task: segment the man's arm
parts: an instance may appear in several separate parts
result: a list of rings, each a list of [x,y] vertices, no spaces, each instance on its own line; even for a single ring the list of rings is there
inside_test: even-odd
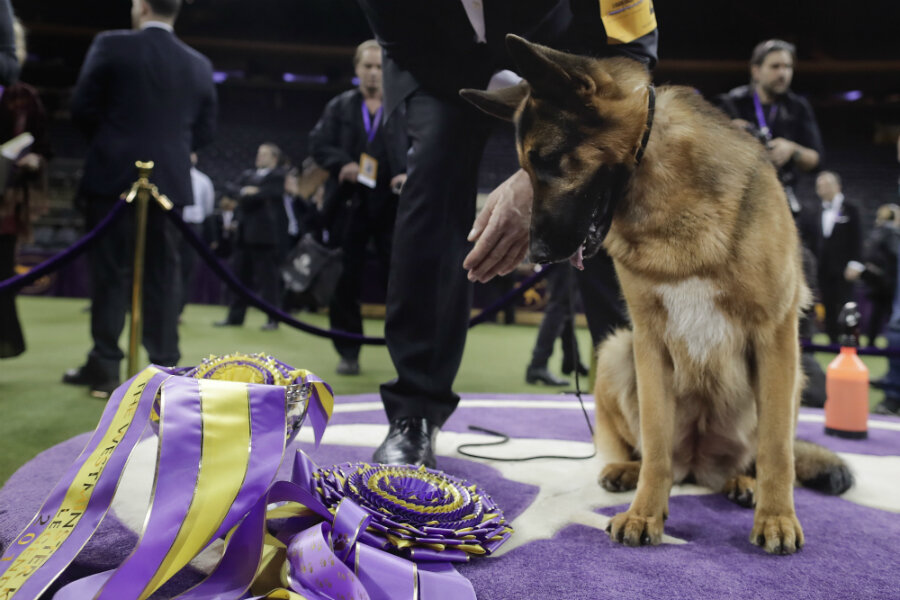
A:
[[[13,12],[10,0],[0,0],[0,36],[0,85],[6,86],[14,82],[18,77],[20,70],[20,65],[17,59],[16,54],[15,38],[13,27]]]
[[[102,32],[93,41],[88,51],[81,69],[71,100],[71,108],[72,118],[88,136],[93,135],[105,113],[107,88],[111,69],[108,58],[113,54],[107,48],[109,38]]]
[[[351,156],[348,150],[341,147],[340,142],[341,113],[343,109],[342,95],[330,100],[321,117],[309,135],[309,143],[310,153],[318,165],[328,170],[334,177],[338,177],[343,167],[356,161],[356,157]]]
[[[528,251],[533,194],[532,184],[526,172],[520,169],[489,194],[485,207],[476,219],[467,239],[476,243],[463,262],[463,267],[469,271],[468,278],[472,281],[486,282],[497,275],[504,275],[512,272],[524,258]]]
[[[198,114],[192,128],[192,150],[196,151],[212,142],[215,137],[218,105],[216,88],[213,81],[211,64],[207,62],[201,72],[204,79],[204,93]]]
[[[272,172],[262,180],[259,186],[245,186],[241,188],[240,193],[239,201],[242,207],[256,210],[264,206],[266,202],[282,200],[284,185],[284,174],[280,172]]]
[[[770,142],[770,158],[779,167],[791,160],[803,171],[810,171],[816,168],[824,158],[824,147],[821,134],[812,108],[804,98],[798,97],[799,114],[797,114],[801,127],[797,140],[787,140],[783,138],[776,138]]]

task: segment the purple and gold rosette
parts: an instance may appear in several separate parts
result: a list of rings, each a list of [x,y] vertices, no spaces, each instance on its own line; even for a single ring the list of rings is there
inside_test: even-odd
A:
[[[326,506],[333,507],[348,497],[370,514],[371,520],[367,529],[359,538],[367,544],[419,561],[467,562],[471,556],[486,555],[496,550],[512,533],[502,513],[490,496],[473,484],[435,470],[399,465],[374,465],[358,463],[318,469],[316,480]]]
[[[5,600],[38,599],[83,549],[108,511],[129,455],[150,426],[157,436],[157,463],[150,505],[141,535],[133,551],[117,568],[70,582],[53,594],[54,600],[143,600],[151,596],[212,542],[223,538],[226,544],[216,567],[203,581],[176,597],[185,600],[287,599],[292,600],[464,600],[476,598],[470,583],[451,566],[472,556],[490,554],[512,534],[501,512],[487,494],[473,484],[430,469],[358,463],[319,468],[300,450],[295,454],[291,479],[275,481],[289,443],[306,420],[313,428],[317,445],[334,409],[330,386],[308,371],[293,368],[267,355],[211,356],[194,368],[148,367],[115,390],[91,439],[51,492],[40,511],[0,557],[0,596]]]

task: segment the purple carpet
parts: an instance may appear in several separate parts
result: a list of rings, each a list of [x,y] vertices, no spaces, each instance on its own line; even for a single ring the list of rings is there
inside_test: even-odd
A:
[[[800,488],[795,493],[797,511],[806,536],[806,545],[800,553],[788,557],[768,556],[748,542],[753,512],[734,505],[720,495],[692,485],[674,488],[666,530],[668,544],[650,548],[627,548],[610,542],[602,528],[607,518],[626,507],[632,495],[606,493],[595,483],[601,460],[576,461],[543,459],[519,464],[466,458],[455,451],[459,444],[495,439],[467,430],[470,424],[502,431],[514,439],[503,447],[470,449],[495,456],[582,455],[590,453],[589,433],[577,401],[571,396],[493,396],[469,394],[447,424],[438,441],[438,468],[478,483],[502,506],[516,530],[505,552],[458,567],[471,580],[480,600],[559,598],[581,600],[604,598],[785,598],[900,599],[900,419],[872,417],[868,441],[841,440],[823,435],[822,411],[803,410],[798,437],[820,443],[841,453],[855,472],[858,484],[843,497],[828,497]],[[309,432],[303,430],[299,444],[320,465],[368,459],[385,432],[385,420],[377,395],[338,397],[337,411],[321,447],[313,452]],[[14,474],[0,492],[0,549],[5,545],[34,514],[60,473],[87,440],[84,434],[45,451]],[[67,573],[66,579],[116,566],[137,540],[127,517],[110,516]],[[154,597],[166,599],[200,578],[199,572],[187,569]]]

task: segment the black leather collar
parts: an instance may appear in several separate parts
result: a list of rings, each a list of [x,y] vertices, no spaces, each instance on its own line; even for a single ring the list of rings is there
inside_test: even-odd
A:
[[[639,165],[644,155],[651,131],[655,112],[655,103],[656,97],[655,88],[651,83],[648,88],[648,111],[644,134],[635,153],[635,168]]]

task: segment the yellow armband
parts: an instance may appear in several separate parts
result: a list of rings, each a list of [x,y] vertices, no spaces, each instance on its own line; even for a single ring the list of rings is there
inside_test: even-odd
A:
[[[625,44],[650,33],[658,27],[652,0],[599,0],[602,21],[610,44]]]

